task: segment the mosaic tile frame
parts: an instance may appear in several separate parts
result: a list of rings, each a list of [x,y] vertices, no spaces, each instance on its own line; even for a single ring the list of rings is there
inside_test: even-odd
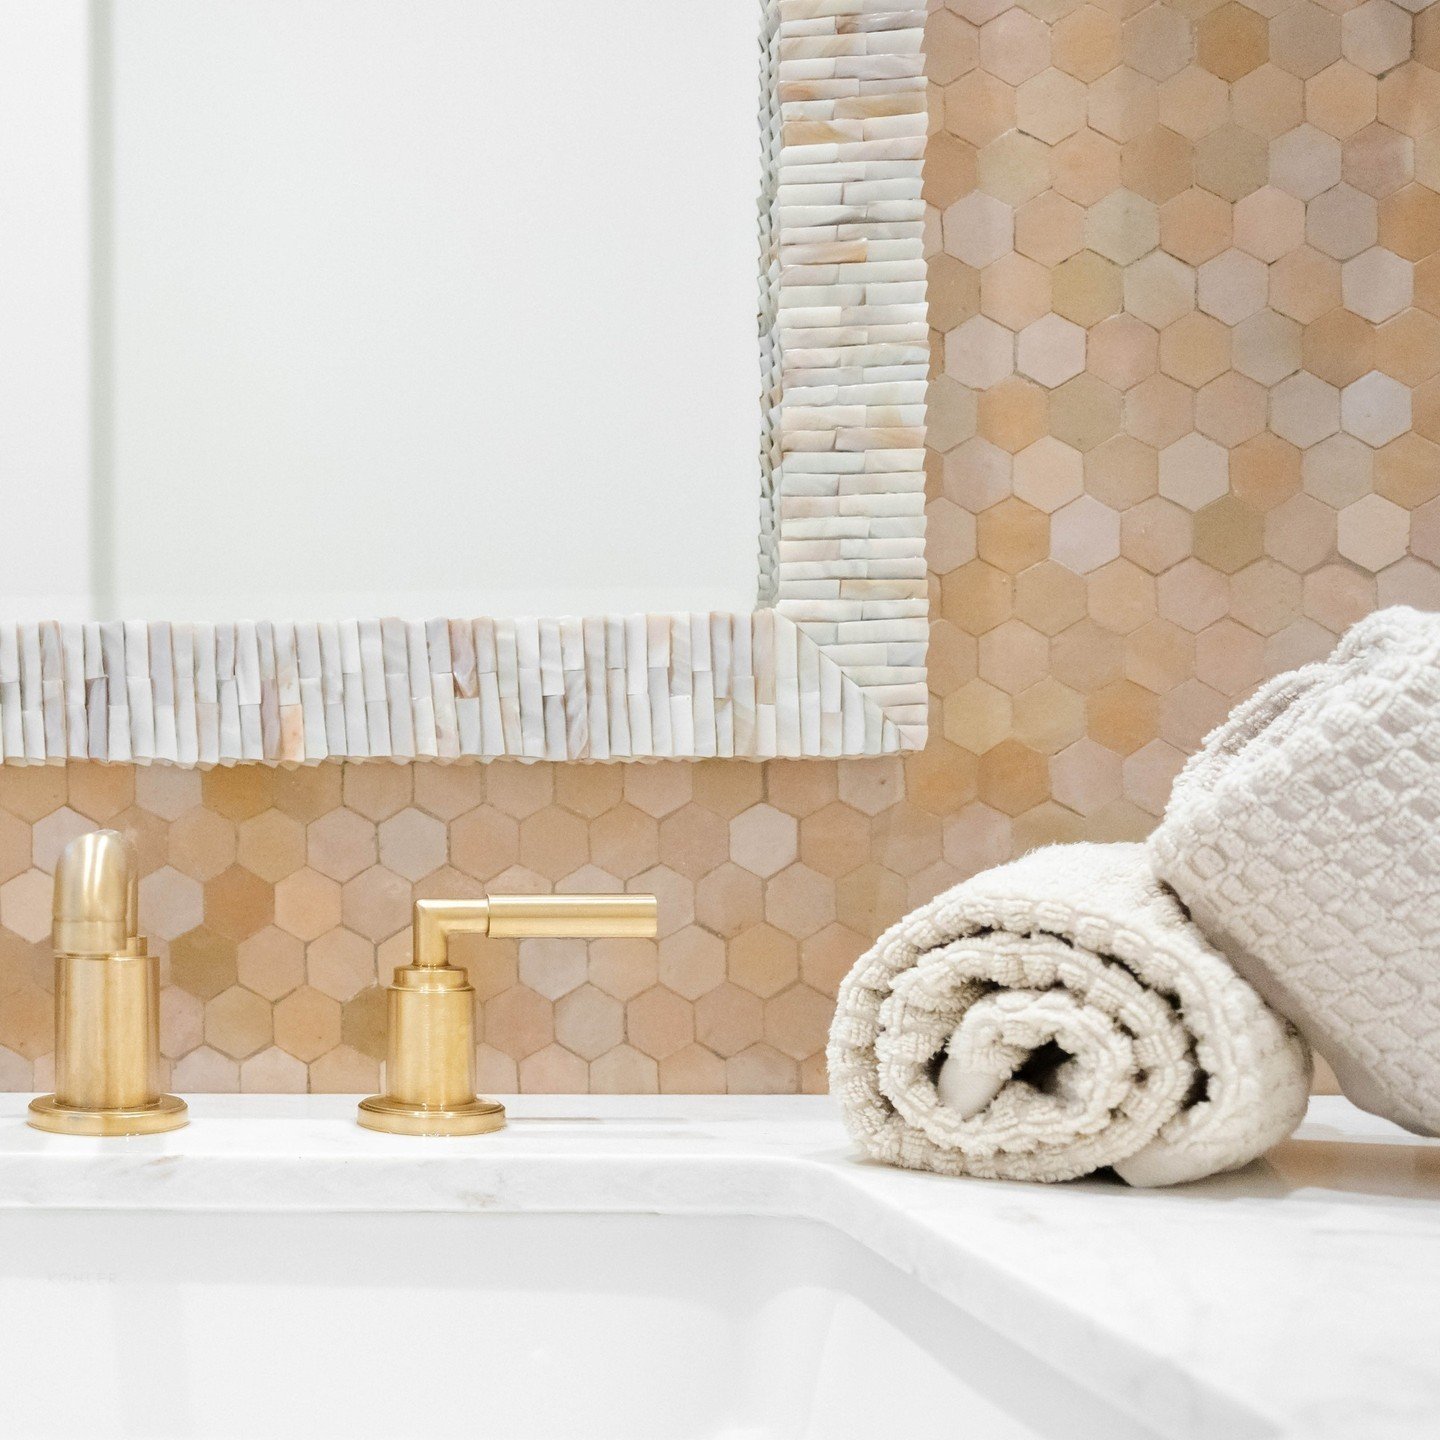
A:
[[[205,767],[250,762],[290,766],[340,758],[609,760],[661,758],[875,755],[922,747],[926,736],[927,581],[924,554],[924,406],[929,363],[921,174],[927,127],[922,8],[896,9],[893,0],[762,0],[760,341],[762,372],[760,579],[755,612],[427,621],[0,624],[0,760],[11,765],[87,760]]]

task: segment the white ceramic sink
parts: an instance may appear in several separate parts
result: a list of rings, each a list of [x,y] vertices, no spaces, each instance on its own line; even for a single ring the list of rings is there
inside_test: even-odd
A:
[[[1333,1100],[1317,1100],[1297,1138],[1243,1172],[1171,1191],[1137,1192],[1104,1178],[1048,1188],[917,1175],[857,1162],[830,1102],[814,1097],[520,1097],[498,1135],[428,1141],[361,1130],[346,1096],[197,1096],[185,1130],[119,1141],[45,1135],[23,1125],[25,1096],[0,1096],[0,1440],[207,1437],[223,1440],[406,1440],[1085,1440],[1432,1440],[1440,1402],[1440,1142],[1418,1140]]]
[[[0,1216],[0,1428],[7,1437],[487,1437],[491,1440],[880,1440],[886,1437],[1123,1437],[1144,1432],[835,1231],[812,1221],[619,1215],[287,1214],[14,1211]]]

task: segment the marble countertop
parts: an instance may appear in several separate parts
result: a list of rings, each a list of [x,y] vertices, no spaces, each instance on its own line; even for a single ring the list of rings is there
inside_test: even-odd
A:
[[[826,1097],[507,1097],[512,1125],[496,1135],[440,1141],[381,1135],[354,1125],[354,1096],[193,1096],[191,1126],[173,1133],[115,1141],[45,1135],[22,1123],[27,1096],[0,1095],[0,1205],[83,1208],[517,1211],[748,1214],[808,1219],[834,1226],[1168,1437],[1379,1440],[1440,1434],[1440,1141],[1420,1140],[1335,1098],[1316,1098],[1298,1135],[1246,1171],[1167,1191],[1137,1191],[1103,1178],[1048,1187],[911,1174],[857,1161]]]

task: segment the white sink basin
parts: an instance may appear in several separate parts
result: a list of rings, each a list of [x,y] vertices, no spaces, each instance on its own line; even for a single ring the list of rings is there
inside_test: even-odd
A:
[[[1337,1101],[1317,1100],[1299,1136],[1247,1171],[1171,1191],[1141,1192],[1102,1179],[1051,1187],[946,1179],[858,1163],[828,1101],[805,1097],[521,1097],[506,1131],[473,1139],[421,1140],[376,1134],[355,1125],[353,1097],[192,1096],[192,1124],[169,1134],[118,1141],[45,1135],[23,1125],[25,1096],[0,1096],[0,1440],[199,1437],[304,1440],[464,1436],[498,1440],[1192,1440],[1432,1440],[1440,1407],[1440,1142],[1416,1140]]]
[[[489,1440],[850,1440],[964,1435],[1002,1440],[1041,1436],[1127,1436],[1145,1433],[829,1227],[794,1220],[613,1215],[289,1214],[14,1211],[0,1214],[0,1401],[6,1437],[485,1437]]]

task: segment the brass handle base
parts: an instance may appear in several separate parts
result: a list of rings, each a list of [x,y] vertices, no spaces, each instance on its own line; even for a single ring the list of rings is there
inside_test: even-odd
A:
[[[359,1102],[357,1119],[361,1126],[385,1133],[424,1136],[457,1136],[482,1134],[499,1130],[506,1125],[505,1108],[500,1102],[477,1098],[465,1103],[443,1108],[411,1105],[387,1096],[374,1096]]]
[[[152,1134],[182,1128],[188,1121],[188,1110],[185,1101],[171,1095],[162,1095],[154,1102],[141,1106],[125,1108],[91,1109],[69,1106],[59,1101],[54,1094],[33,1099],[29,1105],[28,1123],[34,1128],[53,1133],[82,1136],[120,1136]]]

